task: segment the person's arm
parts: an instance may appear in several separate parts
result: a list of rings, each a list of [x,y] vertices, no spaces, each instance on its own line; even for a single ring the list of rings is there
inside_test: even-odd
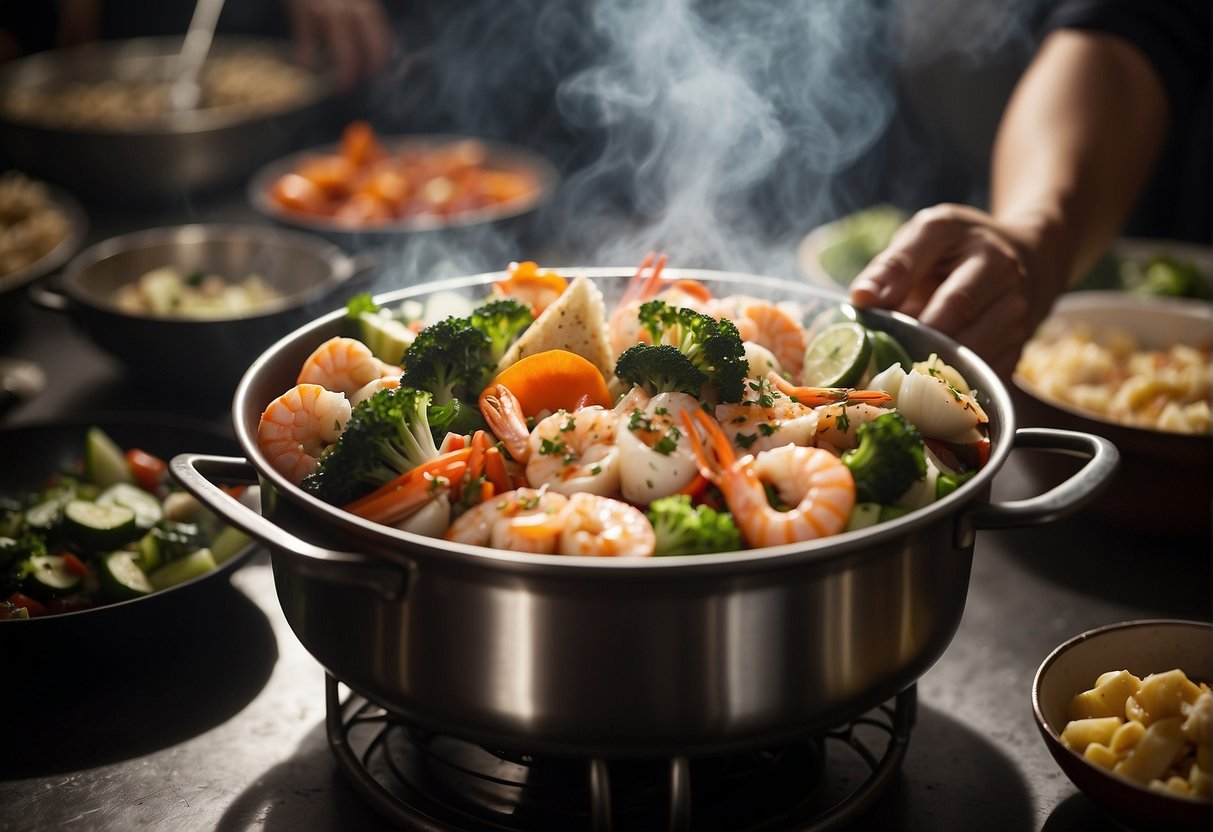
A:
[[[313,65],[322,49],[326,50],[335,67],[339,87],[344,90],[351,88],[357,80],[380,73],[386,66],[396,43],[391,22],[380,0],[281,0],[291,19],[296,47],[296,58],[305,66]]]
[[[979,351],[998,371],[1009,375],[1021,348],[1061,291],[1087,271],[1121,228],[1156,159],[1167,130],[1169,104],[1156,70],[1134,46],[1114,35],[1063,29],[1048,36],[1017,86],[1000,125],[993,152],[990,213],[959,205],[934,206],[916,214],[852,284],[851,297],[856,305],[901,309]]]

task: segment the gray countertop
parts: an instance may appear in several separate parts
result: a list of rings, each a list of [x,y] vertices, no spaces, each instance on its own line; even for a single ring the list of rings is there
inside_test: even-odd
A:
[[[171,627],[84,634],[79,645],[52,643],[22,667],[6,666],[0,708],[7,761],[0,773],[0,830],[326,830],[377,829],[389,826],[356,794],[339,769],[326,739],[324,672],[290,630],[278,605],[269,557],[261,551],[230,578],[200,590],[182,606]],[[917,718],[904,762],[893,783],[854,828],[900,830],[1079,830],[1114,828],[1057,768],[1037,733],[1030,707],[1030,685],[1037,666],[1055,646],[1086,629],[1133,618],[1213,618],[1209,537],[1174,539],[1121,532],[1094,515],[1083,513],[1043,527],[978,533],[966,611],[958,631],[942,658],[919,679]],[[0,425],[15,425],[85,411],[151,408],[227,422],[228,402],[167,400],[135,381],[61,316],[30,308],[20,329],[0,336],[0,357],[32,359],[42,365],[51,383],[43,394],[4,413]],[[996,477],[996,500],[1037,493],[1019,451]],[[14,681],[27,692],[10,704]],[[63,655],[81,654],[65,666]]]

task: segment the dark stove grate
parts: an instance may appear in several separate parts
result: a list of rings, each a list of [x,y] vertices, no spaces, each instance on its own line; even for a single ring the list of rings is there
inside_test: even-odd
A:
[[[523,832],[542,828],[607,832],[617,828],[643,832],[808,830],[822,832],[839,829],[857,819],[884,791],[904,759],[916,710],[916,688],[912,686],[890,701],[831,731],[774,749],[713,757],[615,761],[544,757],[500,751],[407,725],[377,704],[349,691],[343,699],[340,685],[331,675],[327,680],[327,727],[329,741],[339,764],[358,793],[389,821],[416,832]]]

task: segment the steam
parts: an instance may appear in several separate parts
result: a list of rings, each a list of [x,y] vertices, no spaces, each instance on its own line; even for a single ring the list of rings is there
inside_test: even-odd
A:
[[[452,246],[439,238],[406,241],[393,251],[392,285],[503,268],[510,259],[531,258],[555,265],[633,265],[650,249],[668,252],[671,264],[799,277],[794,244],[814,226],[896,195],[927,179],[941,159],[931,147],[913,147],[896,160],[905,170],[890,170],[886,146],[898,115],[900,71],[960,56],[976,65],[1010,45],[1029,45],[1028,15],[1040,0],[599,0],[563,4],[540,0],[501,0],[495,3],[439,4],[450,9],[412,57],[435,68],[429,82],[396,81],[409,92],[391,99],[409,129],[478,135],[529,145],[568,169],[558,195],[537,218],[544,246],[533,249],[492,227],[473,240],[463,232]],[[547,142],[562,130],[575,141]],[[429,124],[415,121],[418,113],[429,113]]]

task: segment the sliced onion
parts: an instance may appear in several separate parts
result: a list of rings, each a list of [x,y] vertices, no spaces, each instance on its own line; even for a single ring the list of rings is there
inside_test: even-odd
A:
[[[947,440],[957,437],[972,429],[978,424],[979,416],[971,399],[950,387],[942,378],[911,371],[902,381],[897,397],[897,407],[907,419],[917,427],[924,437]]]

